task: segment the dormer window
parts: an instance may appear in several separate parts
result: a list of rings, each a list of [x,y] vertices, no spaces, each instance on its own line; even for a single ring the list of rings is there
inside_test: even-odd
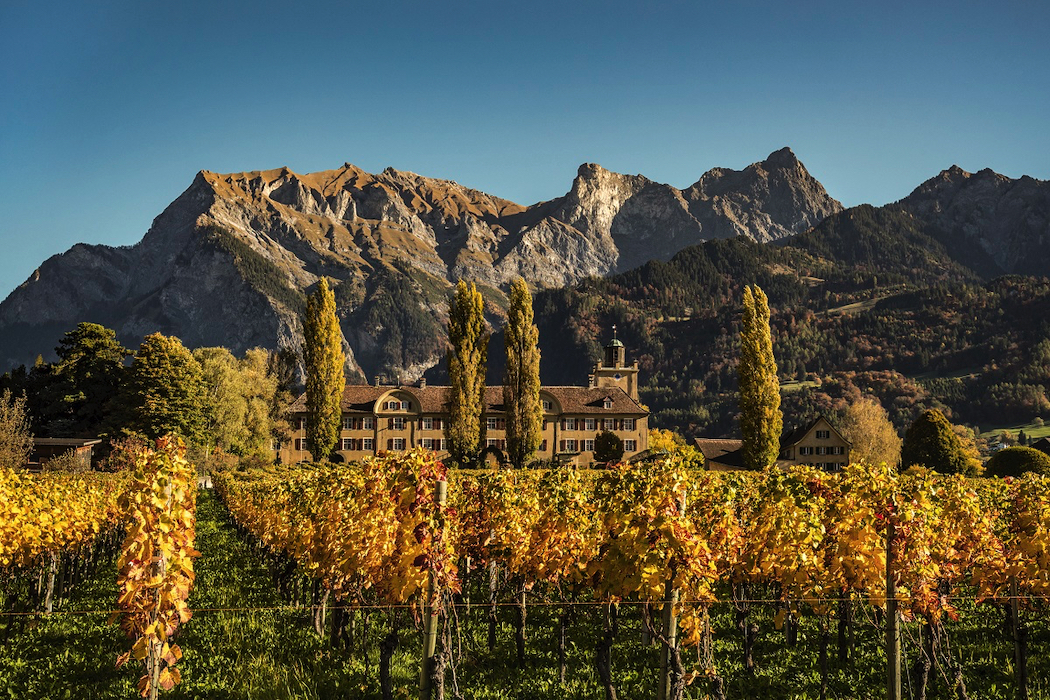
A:
[[[552,410],[552,401],[545,399],[541,401],[542,409],[548,412]]]
[[[607,396],[604,400],[603,404],[603,408],[607,410],[612,408],[613,404],[612,398],[608,397]]]

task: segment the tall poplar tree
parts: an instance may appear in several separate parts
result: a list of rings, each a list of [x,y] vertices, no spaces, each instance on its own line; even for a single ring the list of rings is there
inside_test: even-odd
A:
[[[450,346],[447,357],[450,387],[449,392],[449,419],[446,429],[447,446],[452,460],[463,467],[476,462],[483,446],[485,434],[484,409],[488,334],[484,324],[482,296],[474,283],[469,284],[460,280],[450,301],[448,331]]]
[[[742,451],[744,465],[749,469],[760,470],[772,465],[778,458],[783,421],[780,405],[780,392],[770,330],[768,301],[764,292],[756,285],[745,288],[741,326],[741,351],[738,369],[741,414],[740,423],[743,442]]]
[[[507,457],[512,466],[522,468],[540,445],[543,415],[540,395],[538,329],[534,322],[531,294],[525,281],[519,277],[512,283],[509,300],[508,319],[505,329],[506,364],[503,388],[503,400],[505,411]]]
[[[341,400],[345,384],[344,368],[345,358],[342,348],[342,338],[336,314],[334,295],[328,285],[326,278],[322,277],[313,293],[308,296],[306,312],[303,323],[304,329],[304,359],[306,376],[307,439],[312,457],[318,461],[328,460],[336,447],[341,419]]]

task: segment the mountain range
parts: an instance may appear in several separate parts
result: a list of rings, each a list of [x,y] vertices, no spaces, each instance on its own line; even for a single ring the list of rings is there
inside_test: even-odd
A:
[[[0,305],[0,364],[28,363],[80,320],[92,320],[114,328],[130,344],[154,330],[180,337],[188,346],[225,345],[237,353],[252,346],[300,348],[302,299],[323,274],[334,281],[351,373],[416,378],[443,358],[448,288],[460,277],[477,281],[485,290],[490,318],[498,323],[510,281],[520,275],[539,288],[555,288],[662,259],[703,240],[741,236],[772,242],[804,231],[842,208],[787,148],[740,171],[713,168],[684,190],[584,163],[565,196],[526,207],[455,183],[388,169],[373,175],[348,164],[337,170],[300,175],[286,168],[224,175],[204,171],[157,217],[140,242],[127,248],[80,244],[47,260]]]
[[[352,166],[300,176],[286,168],[223,175],[204,171],[157,217],[140,242],[127,248],[80,244],[47,260],[0,305],[0,362],[11,367],[49,353],[61,335],[82,320],[109,325],[132,348],[151,331],[179,336],[188,346],[223,345],[238,353],[252,346],[300,349],[303,299],[323,274],[334,285],[350,375],[409,380],[441,376],[449,289],[461,277],[479,282],[492,328],[501,327],[509,282],[521,275],[534,287],[546,382],[580,383],[614,322],[651,378],[641,397],[654,408],[654,423],[724,434],[731,431],[735,317],[743,284],[758,283],[770,293],[782,376],[799,380],[810,397],[813,383],[837,373],[842,396],[861,384],[897,387],[887,401],[961,406],[989,383],[1035,388],[1039,374],[1013,361],[1050,336],[1039,279],[1050,262],[1050,183],[1027,177],[1012,179],[987,170],[969,174],[955,165],[923,183],[899,203],[843,209],[787,147],[742,170],[711,169],[684,190],[584,163],[564,196],[526,207],[458,184],[390,169],[374,175]],[[499,342],[490,349],[490,380],[499,381]],[[1015,374],[985,366],[998,353]],[[998,331],[1010,339],[1006,350],[989,345]],[[1014,302],[1017,317],[1002,318],[1002,309]],[[1023,275],[1025,282],[1003,282],[1002,275]],[[940,307],[957,309],[958,317],[938,315]],[[897,373],[891,380],[857,373]],[[957,308],[958,299],[969,299],[971,310]]]

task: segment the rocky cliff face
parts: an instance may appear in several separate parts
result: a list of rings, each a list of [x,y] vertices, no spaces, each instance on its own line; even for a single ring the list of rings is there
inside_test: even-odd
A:
[[[566,196],[527,207],[449,182],[390,169],[371,175],[347,163],[340,169],[303,175],[284,169],[231,174],[200,172],[189,188],[159,215],[140,243],[125,248],[79,245],[49,259],[0,305],[0,363],[9,367],[50,351],[61,334],[84,319],[107,324],[131,345],[155,330],[179,336],[188,346],[223,345],[238,353],[251,346],[300,348],[302,340],[300,317],[304,295],[323,274],[334,281],[348,357],[347,370],[369,376],[378,372],[413,380],[443,358],[448,285],[461,278],[476,280],[486,293],[488,315],[497,323],[502,311],[503,291],[517,275],[540,287],[558,287],[671,256],[683,248],[706,239],[743,235],[764,242],[800,233],[841,207],[786,148],[741,171],[714,169],[686,190],[584,164]]]
[[[1050,269],[1050,182],[1037,180],[1027,176],[1012,179],[987,169],[971,174],[955,165],[917,187],[900,205],[924,222],[938,239],[972,266],[988,276],[1005,273],[1046,275]]]

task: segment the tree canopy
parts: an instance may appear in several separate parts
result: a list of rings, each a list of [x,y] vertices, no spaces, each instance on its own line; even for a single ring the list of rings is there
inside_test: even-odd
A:
[[[191,441],[198,442],[204,437],[208,410],[207,388],[201,366],[178,338],[155,333],[146,337],[137,352],[128,373],[128,379],[121,396],[122,413],[125,418],[124,427],[125,432],[137,432],[154,439],[170,433],[179,435]]]
[[[965,446],[953,429],[952,425],[939,410],[933,409],[925,412],[916,420],[908,430],[903,441],[901,453],[901,467],[921,466],[941,473],[973,475],[979,471],[980,464]]]
[[[476,463],[484,443],[485,429],[484,416],[485,384],[488,336],[483,315],[483,299],[475,284],[459,280],[450,302],[448,332],[450,346],[447,357],[449,378],[449,418],[446,429],[447,445],[452,461],[462,466]]]
[[[337,318],[334,296],[328,285],[326,278],[322,277],[313,293],[307,298],[306,313],[303,321],[304,331],[304,355],[306,378],[307,438],[311,454],[315,460],[327,460],[336,449],[341,419],[341,400],[345,384],[344,366],[345,358],[342,347],[342,337]]]
[[[506,421],[506,456],[513,467],[522,468],[540,445],[543,415],[540,397],[538,330],[533,321],[532,298],[525,281],[519,277],[512,284],[510,292],[510,302],[505,333],[506,362],[503,386],[503,398]]]
[[[855,462],[861,462],[872,465],[884,463],[896,468],[900,461],[901,447],[902,441],[883,407],[875,398],[866,396],[858,399],[847,408],[840,425],[842,434],[851,444],[851,459]]]
[[[738,379],[740,395],[740,429],[743,441],[742,450],[744,464],[749,469],[760,470],[772,465],[778,457],[783,421],[780,405],[780,393],[776,362],[773,353],[769,321],[770,315],[766,294],[756,285],[745,287],[740,337],[740,357],[738,367]]]

